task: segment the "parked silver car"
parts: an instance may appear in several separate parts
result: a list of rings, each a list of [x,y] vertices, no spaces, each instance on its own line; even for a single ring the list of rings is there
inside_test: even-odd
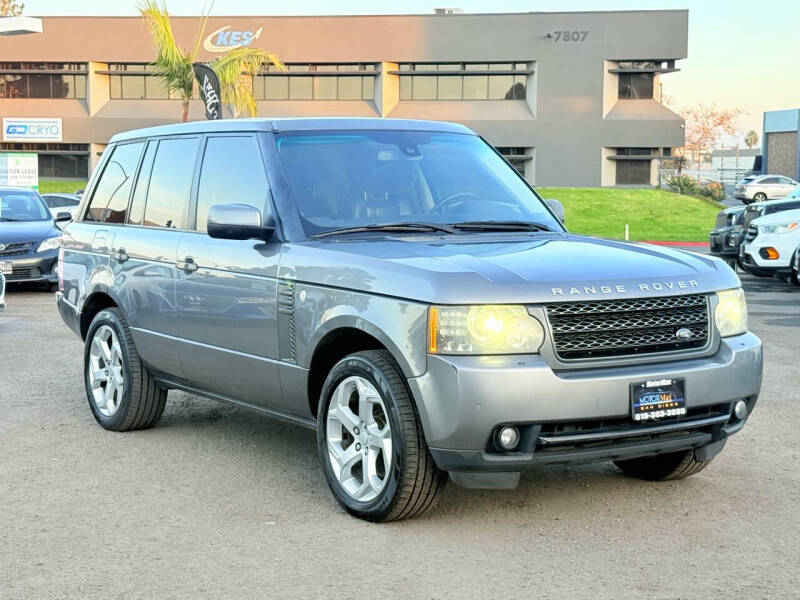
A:
[[[80,196],[76,194],[60,193],[50,193],[41,195],[44,200],[53,217],[56,218],[61,213],[69,213],[70,217],[74,218],[80,203]]]
[[[738,277],[724,262],[707,256],[572,235],[514,168],[471,130],[455,124],[385,119],[253,119],[173,125],[119,134],[111,140],[88,187],[76,221],[65,227],[60,254],[62,282],[57,304],[64,321],[84,340],[84,378],[89,405],[100,426],[119,431],[150,427],[158,421],[171,388],[244,406],[316,430],[322,470],[336,499],[352,514],[375,522],[410,517],[429,509],[447,477],[468,487],[512,488],[523,470],[537,464],[611,460],[628,475],[651,480],[679,479],[700,471],[744,425],[758,398],[762,371],[761,342],[747,328],[747,309]]]
[[[740,181],[735,185],[733,193],[734,197],[741,200],[746,204],[753,202],[760,202],[785,196],[791,194],[798,185],[798,182],[786,177],[778,175],[761,175],[757,176],[749,176]]]

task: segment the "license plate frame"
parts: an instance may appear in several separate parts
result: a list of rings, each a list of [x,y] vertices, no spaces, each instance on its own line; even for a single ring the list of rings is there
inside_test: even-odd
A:
[[[637,423],[643,423],[677,419],[686,416],[687,412],[686,403],[685,378],[660,378],[630,383],[630,409],[631,419]]]
[[[13,262],[9,261],[0,261],[0,271],[5,275],[9,275],[13,273]]]

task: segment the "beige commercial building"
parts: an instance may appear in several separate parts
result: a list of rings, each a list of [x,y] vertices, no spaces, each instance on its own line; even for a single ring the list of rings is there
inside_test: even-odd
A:
[[[535,185],[576,186],[642,185],[655,182],[658,159],[684,144],[684,121],[660,103],[660,81],[687,53],[688,12],[684,10],[648,11],[490,14],[443,14],[396,16],[218,17],[210,18],[198,60],[208,61],[231,48],[249,44],[278,54],[290,70],[286,73],[265,67],[252,79],[260,116],[345,116],[417,118],[453,121],[465,124],[488,139]],[[181,108],[147,66],[154,54],[147,29],[140,18],[88,17],[45,17],[41,33],[0,37],[0,116],[4,117],[0,152],[38,152],[41,177],[86,177],[110,137],[119,131],[179,121]],[[199,20],[194,17],[172,18],[176,38],[184,47],[193,43]],[[203,106],[193,100],[189,119],[203,119]]]

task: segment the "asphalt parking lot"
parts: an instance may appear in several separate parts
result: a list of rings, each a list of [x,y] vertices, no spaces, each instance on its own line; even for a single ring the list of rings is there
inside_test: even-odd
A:
[[[540,468],[526,474],[515,491],[470,491],[449,485],[436,508],[422,519],[375,526],[348,517],[330,497],[316,457],[314,433],[240,409],[172,391],[160,425],[149,431],[120,434],[103,431],[90,415],[82,384],[82,344],[59,320],[52,295],[35,289],[10,290],[0,322],[0,598],[373,598],[558,597],[581,598],[798,598],[800,520],[796,509],[800,487],[800,405],[798,401],[800,334],[800,290],[776,280],[743,276],[749,303],[751,329],[764,339],[766,360],[763,392],[751,421],[707,470],[685,481],[656,484],[625,478],[611,464]]]

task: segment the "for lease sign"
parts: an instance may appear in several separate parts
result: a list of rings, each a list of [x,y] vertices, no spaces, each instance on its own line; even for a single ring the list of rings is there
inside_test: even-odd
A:
[[[3,140],[8,141],[31,142],[62,142],[62,118],[25,118],[3,117]]]
[[[36,154],[30,153],[9,153],[7,154],[0,154],[0,185],[16,186],[23,187],[38,188],[38,158]]]

